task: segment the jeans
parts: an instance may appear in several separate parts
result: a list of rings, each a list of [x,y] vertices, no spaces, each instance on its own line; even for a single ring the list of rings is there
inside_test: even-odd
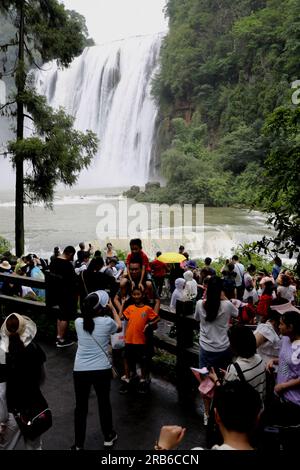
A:
[[[112,433],[112,412],[110,400],[110,385],[112,374],[110,369],[104,369],[106,370],[82,371],[74,371],[73,374],[76,404],[74,415],[75,421],[75,445],[78,447],[84,447],[85,436],[86,434],[86,425],[88,410],[88,403],[91,386],[93,386],[97,395],[99,416],[101,428],[105,438]]]

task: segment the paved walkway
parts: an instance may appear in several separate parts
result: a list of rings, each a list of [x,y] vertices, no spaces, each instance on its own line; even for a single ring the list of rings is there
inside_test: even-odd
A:
[[[158,435],[160,428],[163,424],[178,424],[187,428],[186,436],[180,448],[189,449],[195,446],[205,446],[204,430],[200,408],[200,400],[196,397],[195,401],[190,400],[183,406],[178,403],[176,390],[174,386],[157,378],[152,378],[151,393],[146,395],[134,394],[120,395],[118,391],[120,384],[118,378],[112,381],[111,400],[112,404],[114,425],[119,437],[113,450],[151,450]],[[74,397],[72,375],[72,370],[76,349],[76,345],[63,349],[58,349],[48,344],[41,344],[47,355],[46,371],[47,377],[43,389],[53,413],[53,427],[44,435],[43,444],[44,450],[67,450],[74,441],[73,424]],[[91,450],[103,450],[103,438],[99,425],[95,392],[91,392],[85,449]],[[22,449],[24,445],[20,442],[17,448]]]

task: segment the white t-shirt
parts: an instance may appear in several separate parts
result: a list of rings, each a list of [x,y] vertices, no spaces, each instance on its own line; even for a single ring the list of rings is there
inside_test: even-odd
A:
[[[111,364],[106,354],[108,354],[108,347],[111,334],[117,333],[117,323],[108,316],[94,318],[95,326],[92,335],[83,329],[83,318],[80,317],[75,320],[75,326],[78,338],[78,348],[76,354],[74,366],[74,371],[82,371],[103,370],[111,368]],[[93,337],[100,343],[101,347],[96,343]]]
[[[206,311],[203,304],[204,300],[199,300],[196,305],[196,309],[194,317],[197,321],[200,321],[200,332],[199,341],[200,347],[206,351],[215,352],[221,352],[226,350],[229,346],[229,341],[227,333],[230,326],[229,324],[231,317],[238,318],[238,309],[228,300],[221,300],[219,310],[216,319],[212,322],[206,321]]]
[[[265,365],[274,357],[278,357],[281,345],[281,340],[280,338],[274,329],[271,323],[267,321],[266,323],[259,323],[254,333],[255,335],[260,334],[268,341],[264,343],[258,347],[257,351],[260,355]]]
[[[278,286],[277,289],[277,295],[281,298],[287,299],[288,301],[293,302],[295,297],[296,289],[297,288],[293,285],[291,285],[287,287],[282,286]]]
[[[236,274],[235,280],[236,286],[237,287],[241,286],[242,285],[242,281],[243,275],[245,271],[245,270],[244,266],[240,263],[235,263],[234,266],[234,271]]]

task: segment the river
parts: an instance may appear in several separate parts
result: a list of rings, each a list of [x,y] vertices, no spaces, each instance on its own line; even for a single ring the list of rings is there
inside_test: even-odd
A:
[[[128,250],[128,240],[132,237],[141,237],[145,250],[152,258],[157,250],[168,251],[177,251],[179,244],[183,243],[192,258],[210,256],[214,258],[222,255],[228,257],[231,253],[231,249],[242,243],[248,243],[259,239],[264,235],[270,235],[271,229],[266,224],[265,216],[259,212],[233,208],[216,208],[204,207],[203,217],[196,221],[197,225],[191,229],[191,233],[182,234],[182,224],[177,224],[176,234],[172,232],[166,236],[168,224],[159,223],[165,227],[161,232],[155,231],[151,221],[138,227],[138,232],[124,233],[124,224],[133,220],[132,211],[140,206],[134,206],[135,202],[131,200],[125,201],[121,194],[121,190],[71,189],[73,190],[57,191],[54,202],[54,211],[46,210],[42,205],[26,206],[25,211],[25,253],[33,252],[45,257],[49,257],[55,245],[63,248],[67,245],[77,246],[80,241],[89,241],[97,248],[102,249],[107,241],[111,241],[116,248]],[[14,196],[12,191],[0,191],[0,234],[11,242],[13,249],[14,243]],[[114,215],[113,221],[104,226],[103,217],[105,211]],[[145,204],[142,209],[148,213],[153,209],[153,205]],[[106,233],[99,234],[99,227],[100,221],[105,229]],[[169,225],[173,226],[177,222],[172,219]],[[124,204],[128,204],[128,213],[124,208]]]

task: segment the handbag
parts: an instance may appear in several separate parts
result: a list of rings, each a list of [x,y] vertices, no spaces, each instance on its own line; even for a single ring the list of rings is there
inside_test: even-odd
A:
[[[35,404],[22,410],[15,412],[14,415],[21,432],[24,437],[30,440],[34,440],[49,429],[52,425],[52,413],[45,398],[41,394],[41,399],[39,405]]]

